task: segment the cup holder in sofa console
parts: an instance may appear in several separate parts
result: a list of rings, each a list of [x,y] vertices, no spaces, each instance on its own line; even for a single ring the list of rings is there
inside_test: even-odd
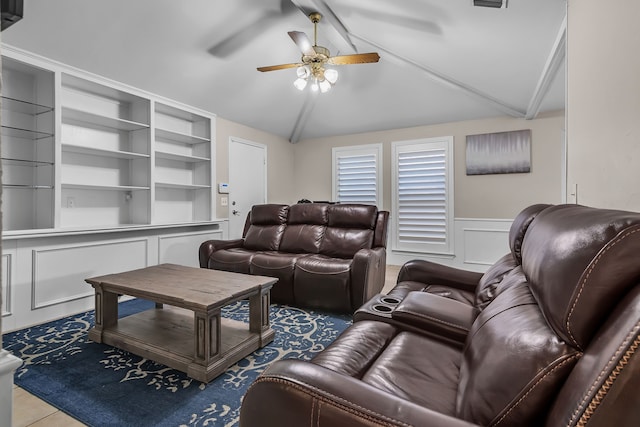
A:
[[[393,305],[395,306],[401,302],[401,300],[395,297],[389,296],[385,296],[380,299],[380,301],[386,304]]]
[[[371,307],[374,311],[376,311],[382,313],[391,313],[392,310],[393,312],[393,308],[387,305],[377,304],[376,304]]]

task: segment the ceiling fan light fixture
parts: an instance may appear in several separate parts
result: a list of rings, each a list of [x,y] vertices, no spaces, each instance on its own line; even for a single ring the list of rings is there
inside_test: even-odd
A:
[[[338,78],[338,71],[334,69],[330,68],[329,69],[325,69],[324,73],[324,77],[331,85],[335,84]]]
[[[311,71],[308,65],[304,65],[299,67],[298,67],[296,71],[298,77],[302,79],[306,79],[311,75]]]
[[[321,93],[325,93],[331,89],[332,85],[327,79],[326,79],[319,81],[318,85]]]
[[[320,86],[319,85],[317,79],[314,78],[314,79],[311,85],[311,89],[313,92],[317,92],[318,91]]]
[[[293,84],[297,89],[301,91],[304,90],[307,85],[307,80],[303,78],[299,78],[295,80]]]

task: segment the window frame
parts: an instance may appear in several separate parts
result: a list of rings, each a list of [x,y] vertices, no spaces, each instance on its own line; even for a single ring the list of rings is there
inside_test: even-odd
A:
[[[454,136],[439,137],[425,138],[392,142],[391,168],[392,172],[392,197],[391,228],[392,232],[391,247],[392,251],[452,256],[454,252],[454,153],[453,148]],[[445,223],[445,242],[441,244],[430,242],[400,242],[399,237],[399,207],[400,203],[399,196],[399,154],[414,151],[429,151],[431,150],[445,150],[445,213],[444,217]]]
[[[339,183],[338,176],[338,161],[340,157],[369,155],[372,154],[375,156],[376,182],[376,200],[375,204],[379,209],[382,205],[383,197],[383,191],[382,187],[383,181],[382,165],[383,159],[383,146],[382,143],[372,144],[350,146],[332,147],[332,201],[341,202],[338,198],[339,193],[338,184]]]

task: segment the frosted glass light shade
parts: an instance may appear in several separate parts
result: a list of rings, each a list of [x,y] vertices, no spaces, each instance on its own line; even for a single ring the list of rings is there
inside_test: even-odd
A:
[[[331,88],[331,83],[326,79],[319,82],[319,88],[322,93],[324,93],[330,90]]]
[[[311,89],[312,91],[317,92],[319,89],[319,85],[317,80],[315,78],[313,82],[311,85]]]
[[[301,91],[305,88],[307,84],[307,80],[306,80],[302,78],[298,78],[293,83],[296,88]]]
[[[303,65],[303,66],[298,67],[296,71],[299,78],[306,79],[310,76],[311,72],[308,66],[307,65]]]
[[[338,71],[334,69],[326,69],[324,72],[324,76],[327,81],[332,85],[337,81],[338,77]]]

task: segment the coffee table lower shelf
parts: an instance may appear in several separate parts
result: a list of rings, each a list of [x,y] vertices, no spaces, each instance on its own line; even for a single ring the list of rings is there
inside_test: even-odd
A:
[[[205,365],[197,362],[194,356],[196,346],[194,328],[194,315],[192,311],[165,305],[163,308],[155,308],[119,319],[116,325],[104,328],[101,333],[94,328],[89,331],[89,338],[94,341],[104,343],[130,352],[186,373],[190,377],[203,382],[209,382],[247,355],[272,341],[275,335],[274,331],[270,328],[261,333],[251,332],[247,323],[220,317],[219,350],[216,356]],[[216,342],[216,336],[211,336],[211,342]]]

